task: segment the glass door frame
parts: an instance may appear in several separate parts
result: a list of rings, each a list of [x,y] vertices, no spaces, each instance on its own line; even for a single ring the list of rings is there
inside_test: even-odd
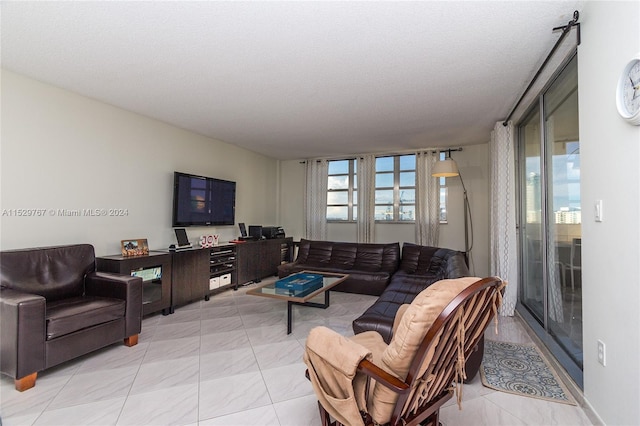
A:
[[[573,359],[569,355],[556,339],[551,330],[549,315],[550,284],[549,279],[554,270],[555,265],[549,265],[549,242],[551,238],[549,226],[556,226],[552,221],[552,213],[549,208],[551,202],[549,198],[552,192],[549,187],[549,168],[553,151],[549,152],[548,136],[546,127],[545,94],[572,61],[576,59],[578,52],[574,52],[558,70],[537,97],[535,101],[516,125],[516,162],[518,193],[518,211],[517,222],[519,245],[519,294],[516,309],[521,316],[578,386],[583,389],[583,374],[582,367]],[[541,214],[540,219],[541,235],[542,239],[539,252],[542,257],[542,317],[531,307],[522,302],[528,293],[525,286],[528,282],[526,274],[529,269],[527,263],[529,259],[525,256],[528,250],[525,246],[528,242],[527,228],[526,171],[526,157],[524,136],[520,131],[522,126],[535,115],[537,110],[539,126],[540,186],[541,190],[540,203]]]

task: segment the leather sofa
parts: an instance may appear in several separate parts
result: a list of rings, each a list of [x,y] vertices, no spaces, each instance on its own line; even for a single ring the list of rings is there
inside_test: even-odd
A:
[[[465,277],[470,275],[463,253],[449,249],[425,246],[408,243],[404,243],[402,249],[402,257],[399,268],[393,275],[391,281],[375,303],[353,322],[353,329],[356,334],[366,331],[376,331],[382,335],[384,341],[388,344],[392,336],[393,322],[397,311],[402,304],[410,304],[419,293],[438,280]]]
[[[372,295],[381,295],[389,283],[392,276],[398,268],[400,257],[400,243],[387,243],[373,244],[341,242],[320,241],[301,239],[296,260],[291,263],[283,264],[278,266],[278,277],[282,278],[294,273],[309,270],[322,272],[345,273],[349,274],[349,278],[331,290]]]
[[[142,308],[142,278],[97,272],[93,246],[86,244],[73,245],[16,250],[0,252],[0,330],[2,337],[0,345],[0,372],[14,378],[16,390],[23,391],[34,386],[38,372],[122,340],[126,346],[136,345],[141,330]]]

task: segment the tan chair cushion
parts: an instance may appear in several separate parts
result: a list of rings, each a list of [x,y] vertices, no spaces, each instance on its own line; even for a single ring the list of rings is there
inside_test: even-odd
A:
[[[382,361],[382,355],[387,348],[387,345],[380,334],[375,331],[369,331],[360,333],[350,338],[353,341],[367,348],[371,353],[372,357],[371,362],[382,368],[384,368]],[[392,370],[387,372],[393,374]]]
[[[465,277],[463,278],[440,280],[418,294],[414,300],[406,310],[399,323],[396,331],[388,347],[382,357],[384,363],[396,374],[400,377],[405,378],[407,374],[412,360],[418,348],[422,342],[428,330],[445,307],[463,290],[481,279],[476,277]]]
[[[394,320],[392,328],[392,336],[395,334],[403,316],[410,304],[406,303],[408,304],[402,304],[398,309],[394,318]]]

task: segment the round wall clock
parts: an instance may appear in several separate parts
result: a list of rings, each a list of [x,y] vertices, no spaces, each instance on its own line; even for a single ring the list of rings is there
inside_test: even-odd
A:
[[[619,79],[616,94],[617,108],[620,115],[631,124],[636,125],[640,125],[640,53],[627,63]]]

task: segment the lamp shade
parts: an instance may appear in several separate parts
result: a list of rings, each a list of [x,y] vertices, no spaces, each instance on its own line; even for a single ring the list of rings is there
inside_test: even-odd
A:
[[[432,173],[432,177],[450,177],[459,176],[459,171],[456,162],[450,158],[447,158],[443,160],[436,162],[433,168]]]

